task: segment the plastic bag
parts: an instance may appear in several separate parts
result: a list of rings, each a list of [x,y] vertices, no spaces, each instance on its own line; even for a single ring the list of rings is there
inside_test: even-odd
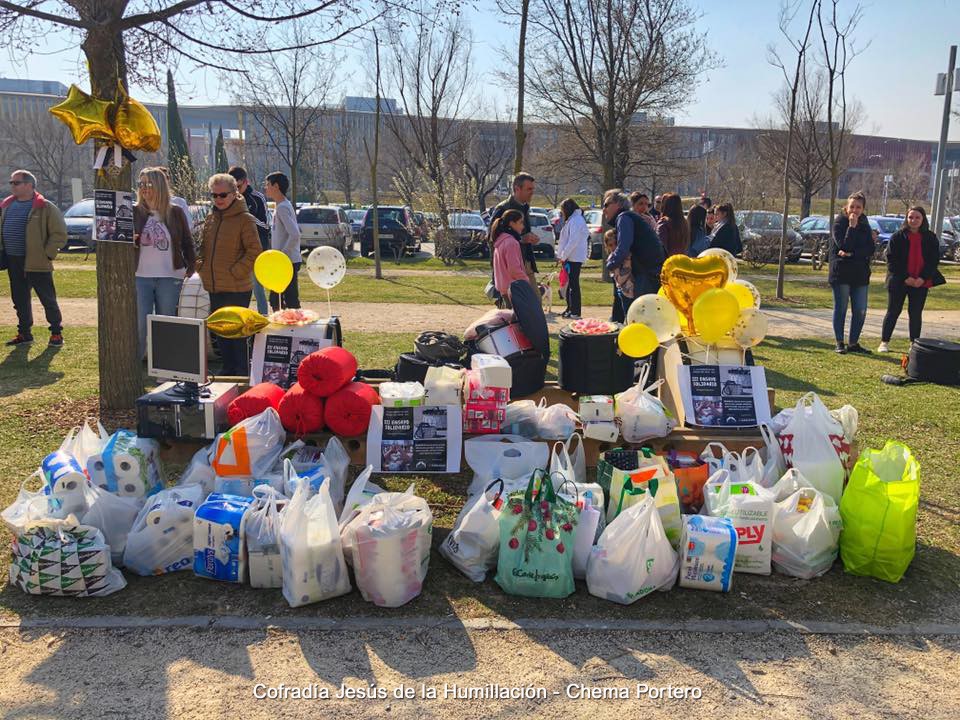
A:
[[[88,482],[84,487],[84,493],[87,509],[81,520],[81,524],[94,526],[100,530],[111,550],[112,561],[116,565],[121,565],[128,535],[144,503],[144,498],[133,496],[128,497],[115,495]]]
[[[586,577],[587,586],[592,595],[625,605],[630,604],[656,590],[670,590],[676,581],[679,565],[679,557],[668,541],[652,498],[647,496],[642,502],[629,508],[618,516],[606,529],[590,554]]]
[[[565,441],[564,446],[573,469],[575,480],[578,484],[586,483],[587,479],[586,470],[586,455],[582,436],[578,433],[574,433]]]
[[[738,572],[769,575],[771,571],[771,550],[772,542],[774,505],[772,497],[760,486],[753,482],[731,482],[728,473],[726,481],[721,484],[710,513],[714,516],[730,518],[737,532],[737,544],[734,569]]]
[[[280,532],[283,512],[289,500],[269,485],[259,485],[253,490],[254,498],[246,518],[245,539],[250,586],[258,588],[281,588],[283,583],[280,541]]]
[[[373,466],[367,466],[354,480],[346,498],[338,520],[338,524],[342,530],[350,520],[354,518],[361,507],[369,503],[376,494],[384,492],[382,488],[373,483],[369,482],[373,470]]]
[[[374,496],[341,531],[345,555],[353,566],[357,585],[364,599],[382,607],[398,607],[408,602],[420,594],[428,568],[430,555],[433,517],[426,500],[414,495],[412,485],[403,493],[381,493]]]
[[[796,467],[819,490],[839,502],[842,495],[845,471],[841,456],[844,452],[849,452],[849,446],[845,441],[841,424],[832,417],[817,395],[811,392],[803,396],[798,402],[793,417],[778,437],[787,467]]]
[[[509,403],[506,407],[504,420],[501,426],[504,433],[521,436],[525,438],[537,439],[539,431],[539,410],[537,404],[531,400],[522,400]]]
[[[801,488],[774,506],[772,556],[773,568],[781,574],[806,579],[817,577],[829,571],[837,557],[839,549],[839,538],[843,527],[838,507],[831,498],[812,488]]]
[[[140,575],[149,576],[190,569],[193,559],[193,526],[194,514],[206,495],[201,485],[189,485],[163,490],[152,496],[139,512],[126,540],[123,556],[124,567]]]
[[[889,440],[881,450],[867,449],[860,456],[852,472],[848,486],[839,505],[844,530],[840,538],[840,552],[846,572],[857,575],[866,575],[890,582],[899,582],[913,559],[916,543],[916,521],[919,498],[920,466],[909,448],[904,444]]]
[[[88,459],[93,455],[99,454],[111,436],[97,419],[95,429],[91,427],[95,418],[86,418],[81,426],[72,428],[60,446],[60,450],[73,456],[77,460],[81,467],[86,467]]]
[[[81,489],[79,502],[62,503],[54,496],[49,493],[41,471],[37,470],[22,482],[16,499],[0,513],[3,522],[14,535],[24,532],[28,525],[48,520],[65,519],[73,506],[79,504],[79,509],[74,511],[77,515],[85,512],[86,502]],[[28,485],[34,481],[40,487],[36,490],[29,490]]]
[[[764,487],[771,487],[783,476],[787,468],[779,442],[770,425],[762,423],[759,428],[765,444],[765,459],[763,469],[763,475],[761,483]]]
[[[640,443],[652,438],[665,437],[676,428],[677,423],[674,417],[652,393],[663,381],[658,381],[648,388],[644,389],[649,372],[649,365],[646,365],[636,385],[615,396],[615,412],[621,423],[621,429],[624,440],[629,443]]]
[[[507,509],[499,516],[500,543],[495,580],[504,592],[513,595],[561,598],[574,593],[573,557],[579,513],[574,505],[556,495],[553,484],[543,472],[536,472],[531,475],[525,492],[510,495]]]
[[[213,444],[213,452],[210,464],[218,477],[244,477],[257,478],[262,476],[270,470],[283,450],[283,445],[286,435],[276,410],[268,408],[258,415],[248,418],[216,438]]]
[[[334,507],[327,484],[321,484],[316,494],[311,497],[310,483],[301,483],[282,514],[280,532],[283,596],[292,608],[349,593],[351,588]]]
[[[681,524],[681,516],[677,486],[673,474],[661,457],[645,458],[639,469],[635,471],[629,471],[626,476],[618,474],[619,482],[611,482],[610,500],[607,506],[606,520],[609,525],[624,509],[642,501],[647,494],[653,497],[665,532],[672,545],[677,548],[680,540]]]
[[[63,596],[105,596],[124,588],[127,584],[121,572],[111,564],[111,550],[100,531],[93,527],[77,523],[73,515],[64,520],[49,520],[29,527],[17,536],[12,544],[12,557],[9,572],[9,582],[29,594]]]
[[[565,441],[576,432],[577,425],[580,419],[578,413],[568,406],[560,403],[547,406],[545,398],[541,398],[538,408],[539,412],[538,423],[538,431],[539,437],[545,440],[561,440]]]
[[[499,519],[504,502],[503,495],[504,484],[502,480],[494,480],[486,489],[484,493],[468,499],[458,516],[451,531],[440,546],[439,552],[467,577],[475,582],[481,582],[485,579],[487,571],[495,567],[499,548]]]
[[[474,476],[468,488],[468,495],[480,494],[494,479],[504,479],[507,483],[507,492],[513,491],[509,481],[522,482],[524,489],[532,473],[537,470],[546,470],[548,466],[550,449],[546,442],[533,442],[516,435],[489,435],[487,436],[467,439],[464,443],[464,454],[468,465],[474,472]]]
[[[343,444],[335,435],[328,440],[323,452],[323,461],[329,473],[330,480],[329,489],[331,498],[338,513],[343,509],[346,483],[350,462],[350,458]]]
[[[200,448],[193,456],[177,482],[177,486],[184,486],[197,484],[201,486],[207,494],[213,492],[216,480],[216,474],[210,463],[213,445]]]
[[[140,438],[131,430],[118,430],[107,440],[101,452],[89,455],[86,466],[89,478],[92,483],[102,489],[121,496],[144,498],[161,490],[164,485],[164,477],[159,455],[159,445],[156,440]]]

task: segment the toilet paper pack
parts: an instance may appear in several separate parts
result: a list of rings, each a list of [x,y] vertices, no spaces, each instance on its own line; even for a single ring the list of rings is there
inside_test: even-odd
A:
[[[141,575],[157,575],[189,568],[193,557],[193,532],[194,514],[206,495],[202,486],[196,484],[176,487],[164,490],[151,497],[140,511],[127,538],[122,562],[126,568]]]
[[[737,543],[737,533],[731,520],[727,518],[694,515],[685,517],[681,537],[681,558],[679,582],[680,587],[727,592],[731,590]]]
[[[430,406],[462,405],[462,377],[463,371],[444,366],[431,366],[427,370],[424,382],[425,396],[425,405]]]
[[[507,360],[500,356],[488,354],[474,354],[471,359],[471,369],[479,373],[480,384],[485,387],[506,388],[512,387],[512,369]]]
[[[580,397],[579,402],[579,414],[584,422],[613,422],[615,418],[614,401],[612,396],[600,395],[588,395]]]
[[[131,430],[119,430],[112,435],[105,445],[101,453],[92,454],[87,461],[87,469],[91,482],[102,489],[120,496],[141,498],[154,494],[163,488],[164,483],[159,454],[159,445],[155,440],[140,438]]]
[[[382,405],[386,407],[418,407],[424,405],[425,397],[425,388],[420,382],[384,382],[378,387]]]
[[[196,511],[193,527],[194,571],[198,576],[234,583],[243,583],[246,576],[246,557],[244,540],[245,524],[245,514],[255,498],[217,493],[211,493]]]
[[[71,513],[81,516],[86,511],[86,503],[83,492],[83,488],[87,481],[87,477],[77,460],[65,451],[55,451],[44,458],[40,468],[43,479],[43,494],[49,496],[48,508],[55,517],[65,517]]]

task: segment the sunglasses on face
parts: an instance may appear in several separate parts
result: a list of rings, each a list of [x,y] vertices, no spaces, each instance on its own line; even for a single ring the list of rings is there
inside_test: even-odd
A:
[[[231,196],[232,193],[227,192],[223,193],[217,193],[211,192],[210,197],[214,199],[225,199]]]
[[[152,188],[154,187],[153,183],[144,181],[142,181],[138,183],[138,187],[141,188]]]
[[[14,180],[12,180],[8,183],[12,186],[18,186],[24,184],[26,184],[26,181]]]

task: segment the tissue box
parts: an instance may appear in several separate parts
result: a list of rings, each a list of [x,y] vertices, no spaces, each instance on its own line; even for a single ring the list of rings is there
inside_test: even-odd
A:
[[[87,469],[91,482],[102,489],[120,496],[142,498],[160,491],[164,486],[159,455],[159,444],[154,440],[140,438],[131,430],[119,430],[112,435],[103,448],[101,453],[92,455],[88,458]]]
[[[424,386],[418,382],[385,382],[380,384],[379,389],[381,404],[385,407],[415,407],[424,405],[425,391]]]
[[[477,371],[472,370],[467,372],[464,384],[466,393],[466,402],[481,402],[496,403],[506,405],[509,401],[510,391],[508,386],[491,386],[483,384],[481,374]]]
[[[727,518],[694,515],[685,517],[681,537],[681,563],[679,581],[681,587],[727,592],[731,590],[737,543],[737,532],[731,520]]]
[[[583,429],[583,437],[605,442],[616,442],[619,437],[619,427],[615,422],[609,421],[601,422],[584,422]]]
[[[497,355],[481,354],[474,354],[471,359],[471,369],[479,373],[480,385],[489,387],[502,388],[509,388],[513,385],[511,365],[502,357]]]
[[[463,372],[447,366],[431,366],[427,370],[424,382],[425,392],[425,405],[432,406],[462,405],[462,392]]]
[[[469,402],[465,405],[463,427],[465,433],[480,434],[495,434],[500,432],[505,419],[506,409],[504,404],[493,402]]]
[[[614,403],[612,396],[600,395],[590,395],[580,397],[579,402],[579,413],[584,423],[591,422],[613,422],[615,418]]]
[[[245,513],[253,502],[253,498],[212,492],[198,508],[194,520],[194,573],[201,577],[235,583],[244,583],[246,575],[246,555],[244,539],[245,523]]]

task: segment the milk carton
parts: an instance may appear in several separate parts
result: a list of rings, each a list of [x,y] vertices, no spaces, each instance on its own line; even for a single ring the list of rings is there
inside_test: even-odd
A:
[[[731,520],[726,517],[685,516],[681,536],[681,560],[679,582],[681,587],[727,592],[731,589],[737,544],[737,533]]]
[[[193,526],[194,572],[199,576],[227,582],[243,583],[246,576],[246,557],[244,541],[245,523],[245,514],[253,502],[254,498],[217,493],[211,493],[197,510]]]

